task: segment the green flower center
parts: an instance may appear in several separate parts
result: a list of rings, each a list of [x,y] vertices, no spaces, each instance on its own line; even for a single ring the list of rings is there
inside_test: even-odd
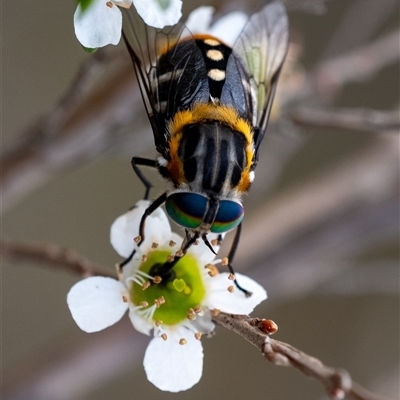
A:
[[[153,321],[162,321],[163,324],[170,325],[174,325],[183,321],[192,315],[194,310],[202,304],[205,297],[206,291],[199,264],[197,259],[191,255],[187,254],[178,261],[174,267],[174,279],[170,281],[157,284],[152,283],[149,287],[145,289],[137,283],[133,283],[131,290],[131,300],[136,306],[147,304],[149,305],[143,309],[157,305],[157,308],[153,315]],[[154,265],[166,263],[172,251],[164,250],[157,250],[147,254],[147,260],[140,265],[139,270],[148,274]]]

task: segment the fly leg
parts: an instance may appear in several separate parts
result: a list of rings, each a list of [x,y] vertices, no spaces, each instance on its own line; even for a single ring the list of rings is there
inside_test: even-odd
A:
[[[145,177],[143,173],[139,167],[142,166],[154,168],[158,168],[157,167],[156,161],[144,158],[138,157],[133,157],[131,161],[132,168],[138,177],[145,187],[145,191],[144,200],[148,200],[150,191],[152,187],[151,182]],[[166,198],[166,193],[164,193],[151,204],[145,211],[141,219],[139,233],[139,239],[138,247],[143,242],[144,238],[145,221],[148,216],[156,209],[165,202]],[[123,267],[131,261],[136,251],[134,248],[132,252],[125,260],[118,264],[119,271],[122,271]]]
[[[227,266],[230,272],[231,273],[235,276],[233,265],[232,263],[237,250],[239,244],[242,226],[241,222],[237,227],[233,241],[231,248],[228,255],[228,264]],[[245,294],[246,297],[250,297],[253,293],[249,291],[240,286],[236,278],[237,277],[235,277],[234,282],[236,287]]]
[[[131,161],[131,164],[133,169],[137,176],[143,184],[145,187],[145,191],[144,200],[148,200],[149,194],[152,187],[153,186],[150,181],[146,178],[139,167],[140,166],[144,166],[153,168],[157,168],[157,165],[155,160],[148,159],[140,157],[133,157]]]

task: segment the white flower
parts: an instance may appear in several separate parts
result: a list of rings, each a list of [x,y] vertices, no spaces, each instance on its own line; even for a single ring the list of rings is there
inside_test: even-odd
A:
[[[147,348],[144,359],[144,366],[148,380],[161,390],[176,392],[189,389],[201,379],[203,364],[203,351],[200,339],[202,334],[208,334],[214,330],[211,311],[215,309],[234,314],[248,314],[262,301],[266,298],[266,291],[253,280],[240,274],[235,276],[243,287],[252,292],[252,297],[247,297],[240,291],[236,289],[232,291],[233,285],[232,277],[227,273],[218,273],[214,264],[219,262],[202,241],[190,248],[187,253],[172,268],[173,277],[159,283],[154,267],[164,265],[179,249],[183,239],[172,232],[164,211],[160,208],[146,219],[144,242],[138,247],[133,240],[138,234],[140,219],[148,205],[149,201],[140,201],[132,210],[117,219],[111,227],[111,242],[118,253],[127,258],[135,247],[136,251],[131,261],[124,266],[118,280],[104,277],[89,277],[75,284],[68,293],[67,302],[73,317],[78,326],[86,332],[96,332],[116,323],[128,310],[131,322],[139,332],[149,335],[153,331],[154,337]],[[210,241],[217,236],[208,235]],[[217,252],[219,246],[213,246]]]
[[[248,15],[242,12],[232,12],[221,18],[213,24],[211,24],[212,16],[215,8],[208,6],[202,6],[191,12],[185,24],[186,26],[192,34],[202,34],[207,33],[221,40],[227,45],[232,47],[245,25],[248,19]]]
[[[87,9],[83,9],[80,2],[74,15],[74,21],[75,33],[78,39],[83,46],[93,49],[110,44],[116,45],[120,41],[122,25],[122,14],[118,7],[128,8],[133,4],[145,23],[156,28],[163,28],[164,26],[177,24],[181,16],[182,0],[92,0]]]

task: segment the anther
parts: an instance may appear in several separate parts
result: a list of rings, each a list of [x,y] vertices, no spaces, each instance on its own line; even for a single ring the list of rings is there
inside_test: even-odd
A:
[[[194,312],[197,314],[199,314],[203,312],[203,310],[201,306],[198,306],[194,308]]]
[[[161,326],[162,322],[161,320],[156,320],[155,323],[156,328],[157,327]]]
[[[197,238],[194,243],[194,245],[198,245],[199,244],[199,240]]]
[[[142,285],[142,289],[145,290],[150,286],[150,282],[148,281],[144,282]]]
[[[229,273],[228,278],[228,279],[233,281],[234,279],[235,281],[235,275],[231,273]]]
[[[106,4],[107,7],[112,8],[113,7],[113,3],[111,1],[107,1]]]
[[[194,337],[198,340],[200,340],[202,336],[202,333],[200,332],[196,332],[194,335]]]
[[[159,275],[153,277],[153,283],[157,284],[161,283],[162,279],[161,276],[157,276]]]
[[[122,296],[122,299],[125,304],[126,302],[127,304],[128,300],[127,296]]]
[[[221,261],[221,265],[223,266],[227,266],[229,263],[228,257],[224,257]]]
[[[147,260],[147,255],[142,255],[142,262],[146,262]]]
[[[175,257],[174,255],[169,255],[167,258],[168,262],[170,262],[174,261]]]
[[[141,300],[140,305],[145,308],[149,306],[147,305],[149,305],[147,301],[142,301]]]
[[[184,254],[182,249],[181,249],[179,250],[175,253],[176,258],[177,257],[182,257]]]
[[[181,345],[183,345],[187,344],[187,340],[183,338],[182,337],[179,341],[180,346]]]
[[[174,247],[176,244],[177,243],[172,240],[170,240],[169,245],[170,247]]]
[[[216,266],[212,264],[208,264],[204,267],[208,269],[208,275],[212,277],[217,275],[219,272]]]
[[[166,333],[162,333],[164,334],[161,334],[161,338],[165,341],[166,341],[168,337]]]
[[[218,316],[220,314],[221,310],[216,308],[215,307],[212,311],[212,315],[214,316]]]
[[[227,290],[231,293],[233,293],[234,289],[234,286],[232,285],[228,287]]]
[[[191,308],[188,310],[187,317],[190,320],[194,320],[196,319],[196,315],[194,310]]]
[[[217,246],[219,243],[218,239],[213,239],[213,241],[212,239],[210,243],[214,246]]]
[[[160,296],[160,297],[154,300],[154,303],[158,309],[162,304],[166,303],[165,302],[165,298],[162,296]]]
[[[135,243],[140,243],[141,241],[141,236],[139,235],[137,236],[133,239]]]
[[[158,243],[154,242],[153,242],[151,246],[151,248],[155,249],[160,245]]]

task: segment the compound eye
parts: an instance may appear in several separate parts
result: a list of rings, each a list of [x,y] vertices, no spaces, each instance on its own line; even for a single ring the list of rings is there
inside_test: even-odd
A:
[[[181,226],[190,229],[196,229],[201,225],[207,206],[207,198],[204,196],[199,194],[188,192],[178,192],[170,195],[167,199],[165,204],[166,210],[171,219]]]
[[[227,232],[233,229],[239,225],[242,220],[244,216],[244,210],[241,204],[231,200],[221,200],[219,204],[219,208],[215,219],[213,224],[211,228],[211,232],[216,233],[222,233]]]

